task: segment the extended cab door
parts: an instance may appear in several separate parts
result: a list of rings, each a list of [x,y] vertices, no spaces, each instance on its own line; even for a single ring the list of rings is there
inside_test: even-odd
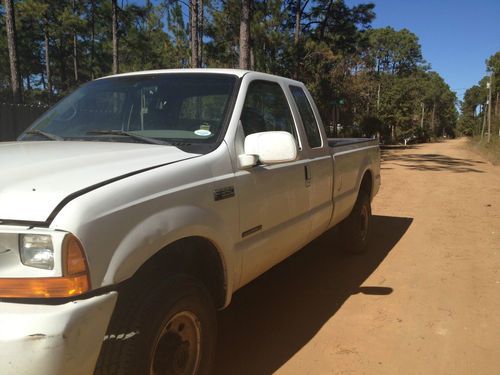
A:
[[[240,208],[240,219],[241,241],[238,248],[243,254],[241,285],[245,284],[276,264],[307,243],[310,229],[308,184],[306,180],[304,153],[299,148],[297,161],[271,165],[258,165],[248,170],[237,172],[236,185]],[[287,131],[295,137],[298,146],[300,141],[287,98],[279,82],[268,80],[254,80],[249,84],[240,120],[245,137],[253,133],[269,131]]]
[[[304,161],[306,161],[307,175],[310,186],[308,190],[309,207],[311,222],[311,227],[309,235],[309,242],[327,230],[334,209],[332,197],[334,172],[334,161],[330,151],[325,132],[320,119],[319,114],[312,98],[305,88],[298,85],[292,85],[288,86],[298,113],[305,133],[304,150]]]

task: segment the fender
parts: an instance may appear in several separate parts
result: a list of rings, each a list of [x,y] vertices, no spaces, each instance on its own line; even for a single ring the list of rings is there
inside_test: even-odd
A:
[[[223,267],[227,288],[226,303],[228,303],[234,287],[234,274],[228,270],[239,270],[239,265],[229,256],[233,241],[227,233],[227,227],[224,222],[215,212],[196,206],[184,205],[186,206],[171,207],[155,214],[138,223],[121,241],[114,251],[101,284],[110,285],[119,283],[131,277],[145,262],[167,246],[183,238],[195,236],[202,237],[210,241],[218,251]]]

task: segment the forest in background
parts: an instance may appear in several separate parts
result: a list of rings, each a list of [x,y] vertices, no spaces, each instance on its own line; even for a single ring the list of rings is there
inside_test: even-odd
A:
[[[463,134],[473,136],[479,136],[484,140],[488,132],[488,126],[489,116],[491,116],[491,127],[490,131],[491,135],[500,136],[500,52],[497,52],[486,60],[486,69],[488,74],[483,77],[478,83],[465,91],[464,98],[461,104],[461,116],[459,120],[459,129]]]
[[[328,131],[339,131],[340,135],[373,135],[378,133],[385,142],[400,142],[405,138],[423,141],[440,136],[455,134],[458,117],[456,96],[442,78],[424,59],[418,37],[407,29],[397,30],[390,27],[378,29],[370,26],[376,15],[374,4],[368,3],[349,7],[343,0],[226,0],[146,1],[141,4],[124,0],[3,0],[0,10],[0,80],[0,102],[22,102],[30,104],[51,104],[89,80],[116,73],[142,70],[197,67],[244,68],[298,79],[306,84],[316,100]],[[10,41],[17,58],[14,62],[8,47]]]
[[[495,164],[500,164],[500,50],[486,60],[486,68],[487,74],[475,85],[466,90],[461,105],[461,112],[458,123],[457,130],[464,135],[471,136],[473,148],[477,150]]]

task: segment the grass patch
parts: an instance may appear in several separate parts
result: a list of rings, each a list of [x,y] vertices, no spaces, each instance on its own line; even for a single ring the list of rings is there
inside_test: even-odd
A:
[[[500,138],[498,133],[492,133],[491,142],[489,143],[486,142],[486,135],[482,141],[480,136],[475,136],[469,139],[469,143],[470,147],[475,151],[491,162],[496,165],[500,165]]]

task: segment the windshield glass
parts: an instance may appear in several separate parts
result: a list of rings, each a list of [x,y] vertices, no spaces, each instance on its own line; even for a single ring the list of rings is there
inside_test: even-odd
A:
[[[47,112],[32,125],[19,139],[24,140],[47,140],[47,134],[69,140],[89,140],[131,142],[142,141],[139,137],[129,136],[134,135],[162,140],[174,145],[178,143],[189,144],[214,144],[225,127],[226,116],[237,78],[236,76],[219,74],[170,74],[126,76],[93,81],[81,87]]]

